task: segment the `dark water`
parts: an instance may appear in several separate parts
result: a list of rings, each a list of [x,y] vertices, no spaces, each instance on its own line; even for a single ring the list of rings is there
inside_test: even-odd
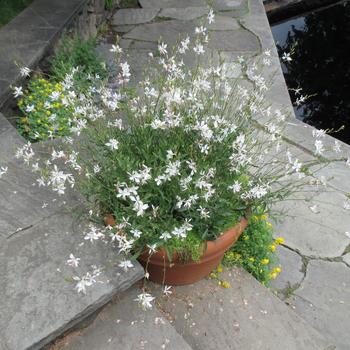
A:
[[[302,94],[311,96],[302,106],[296,106],[295,102],[299,96],[297,92],[289,90],[297,117],[307,123],[321,129],[331,129],[336,130],[345,127],[341,130],[331,135],[349,144],[350,144],[350,0],[341,4],[310,13],[306,15],[277,24],[271,26],[280,57],[286,52],[292,52],[292,61],[282,65],[286,82],[289,89],[302,88]]]

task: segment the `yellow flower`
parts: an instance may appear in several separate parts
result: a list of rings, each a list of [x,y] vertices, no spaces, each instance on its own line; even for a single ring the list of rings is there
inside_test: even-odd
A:
[[[221,264],[219,266],[218,264],[217,271],[218,273],[222,273],[223,272],[223,268]]]
[[[275,272],[273,272],[269,274],[270,279],[276,279],[278,274]]]
[[[256,260],[252,257],[250,257],[247,259],[251,262],[254,262]]]
[[[268,265],[269,263],[269,259],[265,258],[261,260],[261,264],[264,265]]]
[[[282,271],[281,267],[277,267],[273,269],[273,273],[274,272],[278,274]]]
[[[244,235],[243,238],[244,242],[245,241],[249,240],[249,236],[248,235]]]
[[[222,281],[221,285],[222,285],[223,288],[227,288],[226,289],[231,287],[230,283],[227,281]]]
[[[272,228],[273,226],[270,222],[266,221],[266,225],[268,228]]]
[[[259,220],[259,217],[255,215],[253,217],[252,215],[252,220],[257,221]]]
[[[212,271],[209,275],[209,278],[214,279],[218,278],[217,277],[217,274],[213,272]]]
[[[221,286],[222,282],[220,280],[217,282],[219,286]]]
[[[279,237],[275,239],[275,243],[276,245],[283,244],[285,241],[283,237]]]
[[[269,247],[272,252],[273,252],[277,249],[276,248],[275,244],[271,244],[270,247]]]
[[[268,216],[267,214],[262,214],[260,217],[261,220],[267,220]]]

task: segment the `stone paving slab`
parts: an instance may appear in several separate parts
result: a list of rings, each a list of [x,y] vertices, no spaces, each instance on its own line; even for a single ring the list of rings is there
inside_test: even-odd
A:
[[[242,269],[232,269],[221,274],[222,279],[231,282],[231,288],[225,289],[217,285],[217,280],[203,280],[193,285],[187,286],[180,286],[172,288],[172,294],[167,298],[159,298],[160,309],[172,321],[175,328],[193,349],[204,350],[222,349],[277,350],[285,349],[292,350],[330,349],[331,342],[324,340],[323,336],[312,328],[293,311],[250,275]],[[154,288],[152,293],[159,292],[159,288]]]
[[[121,9],[117,11],[113,17],[111,22],[112,26],[129,25],[135,25],[152,21],[156,17],[160,10],[156,8],[144,9],[135,9],[131,8],[129,9]]]
[[[141,7],[146,8],[179,8],[198,7],[203,7],[207,6],[207,4],[206,0],[139,0]]]
[[[286,245],[299,252],[305,256],[327,258],[333,258],[341,256],[346,248],[350,243],[350,239],[345,233],[350,226],[350,217],[349,212],[343,208],[344,202],[346,198],[344,195],[334,191],[324,191],[318,194],[314,194],[310,201],[297,200],[279,204],[275,210],[285,210],[286,216],[282,222],[277,224],[275,229],[279,236],[285,237],[286,241]]]
[[[289,301],[293,305],[298,314],[303,318],[312,326],[333,342],[338,350],[348,350],[350,342],[349,322],[350,308],[350,277],[349,268],[344,263],[315,260],[311,260],[308,265],[305,278],[300,287]]]
[[[188,7],[184,8],[166,8],[162,9],[158,16],[158,17],[163,18],[161,17],[181,20],[193,20],[203,16],[207,15],[208,11],[209,11],[208,7]]]
[[[27,229],[0,241],[0,277],[3,282],[0,285],[0,337],[5,345],[6,350],[38,349],[51,341],[78,322],[85,318],[105,304],[117,293],[125,290],[143,276],[143,268],[136,262],[135,267],[127,272],[118,267],[118,263],[121,258],[117,256],[115,248],[102,242],[94,243],[84,240],[82,233],[86,230],[87,223],[78,221],[70,215],[56,214]],[[78,294],[74,287],[76,282],[72,280],[72,276],[81,276],[94,269],[91,265],[102,266],[107,266],[96,279],[97,283],[87,289],[86,295]],[[66,261],[71,253],[81,259],[78,268],[73,268],[65,265]]]
[[[105,308],[98,316],[93,324],[75,336],[69,336],[61,342],[59,349],[66,350],[114,350],[118,349],[129,350],[154,350],[158,349],[175,350],[188,350],[192,349],[178,333],[165,317],[154,307],[151,310],[143,311],[134,300],[140,292],[137,288],[133,288]]]

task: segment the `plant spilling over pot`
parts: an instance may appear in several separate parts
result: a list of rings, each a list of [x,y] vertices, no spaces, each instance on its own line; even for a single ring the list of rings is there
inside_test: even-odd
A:
[[[107,214],[110,221],[107,227],[92,225],[85,238],[92,241],[107,237],[127,256],[120,265],[125,270],[133,266],[133,260],[139,258],[145,269],[145,277],[168,284],[188,283],[204,276],[219,263],[224,253],[237,239],[246,225],[246,216],[267,214],[275,202],[286,198],[311,178],[307,166],[292,156],[280,137],[287,117],[281,111],[272,109],[264,96],[268,87],[262,72],[264,65],[270,65],[270,52],[266,50],[260,62],[248,62],[242,56],[228,63],[206,50],[209,37],[206,27],[200,26],[189,36],[181,39],[176,47],[170,49],[164,41],[159,43],[157,53],[150,53],[143,80],[136,85],[124,51],[116,44],[110,50],[115,53],[118,72],[112,85],[105,81],[91,78],[91,88],[77,94],[72,83],[74,70],[60,83],[64,97],[62,103],[72,109],[70,135],[53,149],[48,160],[42,161],[34,153],[29,143],[18,151],[18,157],[22,158],[40,174],[38,182],[41,186],[47,186],[59,194],[64,194],[67,187],[75,185],[85,195],[92,219],[103,221]],[[91,278],[85,276],[77,280],[81,291],[91,284]],[[137,299],[147,308],[153,299],[145,292]],[[208,261],[210,267],[196,273],[194,278],[186,275]],[[256,121],[263,117],[263,127],[257,127]],[[208,16],[209,24],[215,19],[211,10]],[[238,78],[232,78],[232,72],[241,72]]]

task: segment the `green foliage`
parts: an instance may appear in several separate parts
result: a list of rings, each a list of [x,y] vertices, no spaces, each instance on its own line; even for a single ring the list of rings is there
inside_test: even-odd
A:
[[[59,81],[64,79],[66,75],[71,73],[72,69],[78,67],[79,69],[75,76],[75,83],[83,89],[86,88],[88,83],[86,78],[87,74],[93,76],[98,75],[102,78],[106,78],[107,74],[105,64],[97,56],[95,50],[95,41],[92,39],[84,41],[77,37],[72,38],[64,37],[63,38],[55,51],[55,54],[51,62],[52,65],[51,70],[52,79]]]
[[[62,85],[43,78],[39,77],[33,77],[29,83],[23,97],[18,102],[18,106],[23,115],[18,122],[18,130],[27,140],[32,141],[44,140],[48,139],[51,134],[53,137],[69,135],[71,126],[70,117],[73,108],[65,106],[62,102],[65,95],[62,91]],[[59,95],[53,102],[52,98],[55,94]]]
[[[105,78],[107,74],[106,68],[96,55],[94,47],[94,42],[91,40],[84,42],[77,38],[72,38],[64,37],[59,45],[52,60],[52,73],[49,78],[45,79],[40,75],[33,76],[28,85],[23,97],[18,102],[18,106],[22,114],[18,121],[18,128],[21,135],[32,142],[41,141],[56,137],[69,136],[72,128],[75,124],[72,114],[74,108],[63,101],[67,98],[63,83],[67,75],[72,75],[72,81],[75,92],[85,94],[91,85],[91,78],[97,75],[101,78]],[[73,68],[79,68],[76,72],[72,74]]]
[[[229,266],[237,265],[241,266],[253,275],[258,280],[264,284],[268,284],[269,280],[276,278],[281,270],[281,267],[275,267],[277,258],[275,252],[277,245],[283,242],[283,238],[273,239],[273,233],[272,224],[266,220],[267,216],[264,214],[257,216],[257,215],[250,217],[248,226],[240,238],[236,243],[225,255],[223,262],[224,265]]]
[[[32,1],[33,0],[0,0],[0,27],[6,24],[28,6]]]
[[[113,5],[114,1],[112,0],[105,0],[105,9],[109,11],[111,11],[113,9]]]

